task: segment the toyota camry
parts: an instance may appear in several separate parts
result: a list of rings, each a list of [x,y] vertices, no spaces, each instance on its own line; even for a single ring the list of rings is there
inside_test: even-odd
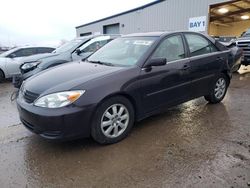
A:
[[[24,126],[31,131],[47,139],[65,140],[86,137],[90,137],[102,144],[109,144],[118,142],[128,135],[135,121],[139,121],[160,111],[165,108],[175,105],[203,96],[211,103],[218,103],[223,100],[230,82],[231,76],[228,61],[229,51],[224,47],[211,38],[197,32],[155,32],[153,33],[132,34],[115,39],[93,54],[86,61],[78,61],[56,67],[38,74],[26,80],[22,85],[17,98],[17,104],[21,120]]]

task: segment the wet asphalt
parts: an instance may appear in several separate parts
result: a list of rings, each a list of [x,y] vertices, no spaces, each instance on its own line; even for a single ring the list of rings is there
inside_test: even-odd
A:
[[[227,95],[221,104],[213,105],[209,104],[202,98],[197,99],[172,108],[166,109],[164,113],[148,118],[136,124],[128,138],[114,145],[102,146],[96,143],[91,139],[84,139],[63,143],[51,142],[31,133],[23,127],[18,117],[15,102],[10,102],[10,96],[14,89],[10,82],[0,83],[0,187],[99,187],[173,187],[177,188],[190,187],[204,188],[219,187],[250,187],[250,65],[247,69],[243,67],[238,73],[234,74]]]

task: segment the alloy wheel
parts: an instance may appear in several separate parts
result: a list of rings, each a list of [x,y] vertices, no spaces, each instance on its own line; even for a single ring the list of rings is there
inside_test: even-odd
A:
[[[217,99],[221,99],[224,95],[226,91],[226,82],[224,78],[219,78],[216,83],[214,92],[215,96]]]
[[[113,104],[113,105],[107,108],[107,109],[102,116],[101,121],[101,128],[102,132],[106,137],[113,138],[119,137],[126,129],[128,126],[130,118],[128,110],[123,104]]]

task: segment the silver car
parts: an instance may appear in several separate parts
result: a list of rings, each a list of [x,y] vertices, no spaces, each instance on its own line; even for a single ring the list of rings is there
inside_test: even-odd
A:
[[[1,54],[0,55],[0,82],[4,80],[12,77],[17,74],[20,74],[20,68],[19,70],[20,64],[20,60],[25,57],[36,54],[49,53],[53,51],[54,49],[55,48],[47,47],[27,46],[25,47],[18,47],[5,52]]]
[[[23,80],[25,80],[30,77],[44,70],[66,63],[79,60],[85,59],[107,43],[120,36],[121,35],[89,35],[91,36],[79,37],[66,43],[49,54],[34,55],[21,59],[22,62],[19,63],[21,64],[20,69],[22,74],[18,75],[13,78],[13,83],[15,87],[19,88],[21,85]]]

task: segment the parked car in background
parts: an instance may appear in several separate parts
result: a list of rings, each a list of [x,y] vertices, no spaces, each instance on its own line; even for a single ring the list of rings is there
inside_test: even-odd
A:
[[[155,33],[133,34],[115,39],[93,54],[84,62],[79,61],[62,65],[40,73],[26,80],[22,85],[17,98],[17,105],[21,121],[27,129],[48,139],[69,139],[92,136],[98,142],[102,144],[109,144],[118,142],[127,136],[135,121],[141,120],[166,108],[202,96],[211,103],[218,103],[223,100],[230,82],[231,76],[228,60],[229,51],[224,47],[211,38],[195,32],[159,32]]]
[[[243,53],[242,54],[242,49],[236,46],[234,41],[234,44],[229,45],[228,49],[230,49],[230,51],[228,63],[230,67],[232,73],[236,72],[240,69],[241,65],[241,61]]]
[[[19,60],[24,57],[36,54],[49,53],[56,49],[49,47],[48,47],[26,46],[28,47],[18,47],[5,52],[1,54],[0,55],[0,82],[4,80],[4,79],[11,78],[13,75],[20,74],[20,65],[18,60]]]
[[[236,43],[238,47],[242,49],[243,53],[242,60],[241,59],[241,64],[246,66],[250,65],[250,28],[242,34],[240,38],[239,37]]]
[[[241,65],[242,51],[242,49],[237,46],[236,43],[237,38],[233,36],[212,36],[216,41],[221,43],[222,44],[228,49],[230,50],[228,62],[229,66],[230,66],[231,72],[236,72],[240,69]]]
[[[10,48],[5,47],[0,47],[0,54],[1,54],[11,49],[8,49]]]
[[[230,46],[231,45],[236,43],[234,42],[238,39],[237,38],[236,36],[214,36],[213,38],[218,41],[222,43],[222,44],[226,46]]]
[[[63,64],[69,62],[81,59],[85,59],[97,50],[112,40],[120,36],[121,35],[90,35],[92,36],[80,37],[75,39],[69,42],[58,48],[50,54],[42,55],[38,55],[29,57],[22,60],[23,62],[21,66],[20,67],[22,75],[15,78],[14,85],[19,88],[22,82],[22,81],[46,69]]]

